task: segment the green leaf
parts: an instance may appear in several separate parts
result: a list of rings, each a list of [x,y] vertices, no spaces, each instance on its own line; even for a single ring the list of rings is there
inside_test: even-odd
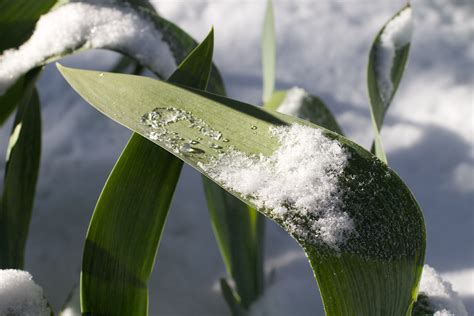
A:
[[[416,297],[416,291],[423,265],[425,249],[425,229],[421,210],[407,187],[397,175],[382,162],[360,146],[338,134],[321,128],[322,134],[340,143],[351,157],[338,184],[345,192],[342,210],[351,217],[357,230],[338,251],[321,243],[316,244],[294,236],[306,252],[318,282],[327,315],[404,315],[408,313]],[[154,142],[204,174],[204,170],[200,168],[200,163],[207,163],[218,155],[220,151],[197,145],[191,152],[182,147],[181,138],[187,142],[198,137],[204,137],[210,141],[215,140],[226,149],[230,146],[246,154],[270,155],[280,146],[269,130],[272,127],[296,123],[316,128],[320,127],[306,121],[208,93],[142,77],[115,74],[73,69],[59,66],[60,71],[73,88],[86,100],[98,110],[114,120]],[[188,113],[201,128],[191,127],[189,118],[162,126],[165,137],[152,137],[148,128],[140,120],[140,115],[156,108],[169,108],[178,113]],[[263,214],[272,219],[284,228],[286,223],[273,217],[270,209],[259,209]],[[255,208],[252,200],[235,192],[230,193]],[[222,138],[230,139],[226,144]]]
[[[86,239],[81,276],[81,307],[83,312],[95,314],[120,315],[148,315],[148,292],[147,283],[153,268],[156,254],[170,204],[182,167],[183,162],[138,134],[133,134],[110,175],[95,208]],[[206,88],[212,62],[213,40],[213,30],[208,36],[183,62],[170,78],[170,82],[177,82],[202,89]]]
[[[262,57],[263,79],[263,97],[262,95],[263,102],[267,102],[273,94],[275,84],[276,50],[275,29],[274,24],[273,5],[271,0],[268,0],[267,5],[264,22],[262,38]]]
[[[35,86],[35,82],[40,70],[27,74],[26,79],[29,83],[24,92],[18,108],[11,135],[8,143],[4,181],[4,188],[0,206],[0,269],[12,268],[22,269],[24,265],[24,254],[33,204],[40,160],[41,142],[41,119],[39,98]]]
[[[344,135],[339,125],[328,107],[324,104],[322,100],[315,96],[309,94],[305,92],[305,94],[297,110],[297,113],[290,113],[294,116],[308,121],[342,135]],[[279,112],[279,108],[285,100],[290,90],[286,90],[284,91],[278,91],[274,93],[267,103],[263,104],[265,108]]]
[[[402,78],[408,57],[410,45],[410,41],[401,45],[393,45],[394,53],[393,59],[389,58],[391,61],[391,68],[386,66],[387,50],[382,43],[381,37],[388,25],[403,14],[411,13],[411,7],[408,3],[390,19],[378,33],[372,45],[370,52],[367,71],[368,89],[371,108],[371,115],[374,132],[374,142],[372,150],[381,161],[388,162],[380,138],[380,132],[383,122],[386,113],[396,92]],[[388,73],[389,79],[385,78],[384,73]]]

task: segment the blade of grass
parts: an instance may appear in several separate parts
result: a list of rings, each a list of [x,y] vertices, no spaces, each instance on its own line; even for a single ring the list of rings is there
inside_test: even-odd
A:
[[[273,5],[271,0],[267,0],[267,6],[264,21],[263,27],[262,42],[262,57],[263,79],[263,93],[262,98],[264,103],[268,101],[271,97],[273,93],[275,85],[275,76],[276,54],[276,50],[275,29],[274,22]]]
[[[0,202],[0,269],[10,268],[23,269],[24,263],[24,255],[33,205],[40,160],[41,142],[41,119],[39,99],[35,86],[35,82],[40,70],[38,69],[26,75],[25,80],[29,83],[26,87],[19,104],[7,150],[3,195]]]
[[[81,276],[81,304],[82,312],[95,314],[126,315],[148,315],[148,295],[147,282],[152,271],[161,235],[175,188],[182,166],[182,162],[166,151],[160,148],[138,134],[133,134],[110,175],[95,208],[86,239]],[[207,38],[187,57],[170,78],[169,82],[176,82],[202,89],[206,89],[212,61],[213,39],[212,29]]]
[[[387,163],[387,159],[382,144],[380,137],[380,133],[385,115],[388,109],[401,81],[408,57],[410,45],[410,40],[399,47],[393,43],[393,49],[394,53],[389,64],[386,61],[387,55],[386,48],[382,46],[381,38],[388,25],[403,14],[411,14],[411,8],[408,3],[388,21],[379,32],[375,38],[370,51],[367,72],[368,89],[370,102],[371,116],[374,133],[374,143],[372,147],[372,151],[378,158]],[[390,82],[386,82],[383,72],[388,72]],[[395,41],[400,39],[391,39]],[[388,67],[391,69],[383,69]],[[390,32],[394,30],[387,30]]]
[[[339,142],[351,157],[338,184],[344,191],[343,210],[353,219],[355,227],[361,228],[338,250],[293,236],[306,252],[318,282],[327,315],[404,315],[409,312],[416,297],[416,291],[423,265],[425,249],[425,230],[422,214],[416,201],[402,180],[385,164],[361,147],[344,137],[322,128],[323,135]],[[226,145],[247,154],[271,155],[279,146],[278,141],[272,135],[268,128],[296,123],[317,128],[321,128],[303,120],[208,93],[142,77],[104,73],[101,77],[99,72],[73,69],[59,66],[61,73],[76,91],[95,108],[117,122],[146,137],[204,174],[204,170],[200,168],[200,163],[206,163],[219,155],[219,151],[197,146],[203,153],[195,155],[173,150],[182,143],[170,143],[164,138],[150,137],[148,128],[140,122],[140,114],[157,107],[171,107],[184,112],[191,112],[194,118],[205,123],[209,130],[218,131],[223,138],[230,138]],[[186,140],[204,136],[202,130],[189,127],[189,123],[185,120],[163,126],[167,133]],[[258,210],[285,228],[285,223],[272,215],[271,211],[263,208]],[[253,200],[232,191],[233,195],[255,208]]]

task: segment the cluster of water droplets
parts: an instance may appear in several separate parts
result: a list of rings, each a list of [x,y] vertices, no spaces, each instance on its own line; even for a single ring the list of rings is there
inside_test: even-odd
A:
[[[223,153],[226,144],[230,140],[223,138],[222,133],[210,127],[207,123],[193,115],[190,111],[186,111],[172,107],[158,107],[149,112],[144,114],[141,119],[141,123],[148,127],[147,135],[149,139],[158,141],[164,144],[169,149],[176,154],[180,153],[186,155],[199,155],[207,153],[204,148],[208,148],[218,152],[217,154]],[[181,121],[187,124],[187,127],[198,131],[202,136],[191,139],[187,139],[183,137],[177,132],[171,132],[168,125]]]

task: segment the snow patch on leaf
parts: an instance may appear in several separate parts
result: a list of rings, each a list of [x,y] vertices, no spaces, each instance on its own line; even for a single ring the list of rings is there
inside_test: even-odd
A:
[[[127,4],[120,4],[114,1],[97,1],[93,2],[74,2],[66,4],[53,11],[42,16],[37,23],[35,30],[31,37],[17,49],[11,49],[4,51],[0,58],[0,95],[4,94],[20,77],[31,69],[41,65],[48,59],[60,55],[66,54],[78,48],[104,48],[119,51],[136,59],[145,66],[165,77],[170,75],[176,67],[176,62],[168,45],[163,39],[163,35],[151,20]]]
[[[337,251],[354,229],[354,223],[347,213],[342,211],[344,190],[338,186],[338,179],[342,174],[350,156],[339,142],[328,138],[318,129],[296,124],[290,126],[271,128],[270,133],[279,140],[280,146],[270,157],[259,155],[248,155],[238,150],[230,150],[214,159],[209,164],[200,164],[201,168],[212,178],[227,188],[239,193],[246,197],[251,199],[256,206],[264,211],[269,212],[269,216],[279,221],[295,238],[311,243],[323,243]]]

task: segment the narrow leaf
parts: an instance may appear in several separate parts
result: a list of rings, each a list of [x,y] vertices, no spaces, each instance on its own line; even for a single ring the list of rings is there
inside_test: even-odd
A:
[[[246,155],[260,155],[268,158],[281,145],[271,132],[271,128],[288,126],[294,124],[310,127],[341,146],[350,158],[338,179],[338,189],[342,192],[340,208],[353,222],[356,232],[348,236],[346,241],[335,248],[323,242],[314,241],[317,235],[301,235],[300,230],[312,232],[312,227],[319,222],[313,218],[301,216],[301,221],[292,222],[278,216],[278,209],[260,207],[259,211],[276,222],[299,242],[308,257],[318,282],[327,315],[405,315],[410,309],[416,297],[416,290],[423,266],[425,247],[425,229],[421,210],[407,187],[396,174],[378,159],[361,147],[340,135],[303,120],[208,93],[142,77],[106,73],[101,76],[99,72],[72,69],[59,66],[61,73],[79,94],[98,110],[117,122],[146,137],[211,178],[222,187],[227,186],[205,167],[214,159],[219,159],[221,151],[202,146],[189,147],[185,145],[190,139],[205,138],[205,143],[218,140],[224,151],[238,151]],[[145,125],[141,122],[139,113],[148,113],[153,109],[173,107],[172,113],[182,115],[179,120],[171,121],[160,119],[162,134],[158,137]],[[227,189],[235,196],[253,207],[257,207],[255,199],[250,196]],[[174,142],[169,139],[169,135],[177,135]],[[295,230],[292,224],[298,225]],[[229,139],[227,143],[222,140]]]
[[[375,138],[372,150],[382,161],[387,162],[380,138],[380,132],[384,118],[399,85],[407,62],[413,26],[412,15],[412,10],[410,5],[406,5],[389,20],[379,32],[376,37],[371,48],[369,58],[367,74],[368,82],[368,87],[371,109],[372,122]]]
[[[41,142],[41,120],[39,99],[34,84],[39,70],[25,76],[30,83],[23,95],[19,105],[8,145],[4,181],[4,188],[0,206],[0,268],[5,269],[9,268],[22,269],[24,265],[24,254],[33,204],[40,160]]]
[[[99,199],[92,218],[86,240],[81,277],[81,306],[83,312],[95,314],[128,315],[148,315],[148,292],[147,283],[153,267],[157,250],[171,201],[182,167],[182,161],[138,134],[133,134],[111,173]],[[211,31],[206,39],[191,53],[168,80],[202,89],[206,87],[212,61],[213,41],[213,32]]]
[[[262,38],[262,57],[263,79],[263,94],[262,98],[264,102],[268,101],[272,95],[274,90],[275,84],[276,51],[275,28],[274,24],[273,5],[271,0],[268,0],[267,5],[264,21],[263,31]]]

